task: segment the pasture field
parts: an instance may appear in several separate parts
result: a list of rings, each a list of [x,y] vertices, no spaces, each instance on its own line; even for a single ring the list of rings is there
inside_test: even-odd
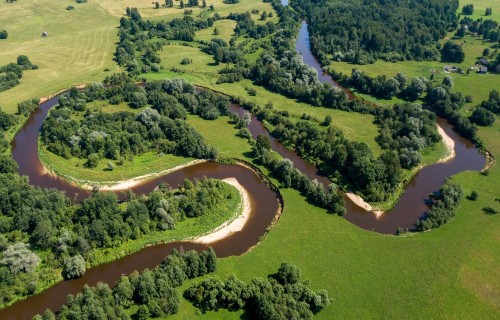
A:
[[[284,260],[299,266],[305,279],[309,279],[314,290],[327,289],[332,301],[328,307],[317,315],[317,319],[351,319],[355,318],[384,319],[392,318],[405,319],[425,318],[442,319],[497,319],[500,315],[500,287],[498,283],[500,272],[495,266],[499,263],[500,249],[497,244],[500,232],[499,215],[487,215],[480,209],[490,206],[500,212],[500,203],[494,200],[500,197],[497,182],[500,178],[499,165],[493,165],[487,177],[477,172],[464,172],[452,178],[461,184],[467,196],[474,189],[480,194],[477,201],[463,200],[456,217],[445,226],[429,232],[399,237],[379,234],[358,228],[340,217],[329,215],[326,211],[308,204],[298,192],[292,189],[279,189],[285,200],[285,207],[280,219],[260,244],[242,256],[220,259],[215,276],[223,278],[235,273],[243,281],[248,281],[253,277],[264,277],[274,272]],[[242,313],[223,310],[201,314],[187,301],[183,299],[179,313],[173,319],[241,319]],[[480,134],[495,156],[500,155],[500,124],[490,129],[480,129]],[[201,279],[186,281],[182,290]],[[233,145],[233,154],[244,147]],[[226,144],[219,140],[217,147]],[[224,128],[230,131],[230,124]]]

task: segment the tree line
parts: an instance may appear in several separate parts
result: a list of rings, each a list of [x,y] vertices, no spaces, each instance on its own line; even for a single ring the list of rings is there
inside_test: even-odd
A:
[[[54,189],[45,189],[29,185],[27,178],[18,176],[17,173],[1,173],[0,181],[0,305],[6,305],[16,297],[22,297],[33,294],[39,286],[43,287],[49,282],[56,280],[53,270],[61,268],[64,278],[78,277],[84,272],[86,265],[96,265],[96,254],[100,249],[115,247],[131,239],[138,239],[156,231],[166,232],[175,228],[178,222],[197,217],[214,214],[227,207],[228,201],[237,201],[237,195],[231,187],[221,181],[213,179],[202,179],[194,182],[187,180],[177,189],[173,189],[166,185],[160,185],[159,189],[146,196],[137,196],[131,193],[127,197],[127,201],[121,204],[114,193],[97,192],[80,204],[76,204],[61,192]]]
[[[312,319],[314,314],[318,313],[331,302],[326,290],[313,291],[309,286],[309,282],[302,280],[300,269],[288,263],[282,263],[276,274],[270,275],[266,278],[255,277],[248,283],[243,282],[233,275],[223,280],[211,276],[200,282],[194,284],[184,292],[184,296],[203,312],[212,310],[225,309],[232,311],[244,310],[247,317],[258,319]]]
[[[129,319],[144,320],[154,318],[160,318],[177,313],[180,305],[180,296],[176,288],[182,285],[186,279],[196,278],[215,271],[217,264],[216,255],[212,248],[198,253],[194,251],[175,250],[162,261],[163,262],[152,270],[146,269],[140,273],[136,271],[129,275],[124,275],[110,288],[108,284],[100,282],[92,287],[85,285],[82,291],[75,295],[68,295],[67,302],[56,316],[49,308],[41,315],[36,315],[32,320],[65,319]]]

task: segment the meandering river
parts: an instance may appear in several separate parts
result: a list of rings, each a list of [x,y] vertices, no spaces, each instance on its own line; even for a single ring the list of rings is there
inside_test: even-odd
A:
[[[411,228],[416,220],[427,210],[424,201],[428,194],[439,189],[445,179],[457,173],[467,170],[482,170],[486,160],[473,146],[470,142],[458,136],[444,119],[439,119],[438,123],[455,142],[456,157],[446,162],[428,166],[422,169],[410,182],[394,208],[378,218],[373,214],[361,208],[346,198],[347,213],[345,219],[362,228],[388,234],[394,233],[397,227]],[[176,186],[186,178],[191,179],[209,177],[221,179],[235,177],[249,193],[252,211],[249,221],[242,230],[224,239],[210,244],[216,252],[218,257],[224,257],[242,254],[258,243],[260,236],[264,234],[280,207],[280,199],[253,170],[237,165],[225,165],[212,162],[208,162],[187,167],[164,176],[152,179],[132,188],[133,193],[142,194],[150,192],[161,182],[166,182],[172,186]],[[92,285],[100,281],[112,284],[123,274],[156,266],[175,248],[202,250],[207,246],[187,241],[178,241],[167,244],[161,244],[148,247],[110,263],[87,270],[83,277],[73,280],[60,282],[39,294],[28,298],[0,311],[0,319],[30,319],[34,314],[42,313],[47,307],[57,311],[66,300],[66,295],[80,292],[84,284]],[[31,184],[49,188],[64,190],[69,197],[81,200],[89,195],[89,191],[82,189],[51,173],[46,172],[38,157],[38,141],[39,131],[50,109],[58,103],[58,95],[41,104],[39,108],[31,114],[28,120],[12,141],[13,156],[19,165],[19,174],[28,176]],[[254,137],[260,134],[265,134],[270,136],[273,149],[293,162],[295,166],[310,178],[328,185],[329,180],[312,165],[274,139],[254,116],[249,128]],[[338,86],[321,68],[310,51],[307,25],[304,21],[297,42],[297,48],[309,65],[317,70],[321,81],[328,82]],[[232,104],[230,110],[241,115],[243,111],[238,105]]]

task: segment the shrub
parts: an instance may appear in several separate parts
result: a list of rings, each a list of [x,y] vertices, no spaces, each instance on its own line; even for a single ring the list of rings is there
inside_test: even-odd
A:
[[[81,255],[77,255],[68,259],[64,265],[63,269],[62,274],[65,279],[69,279],[76,278],[80,277],[85,273],[86,269],[85,261]]]

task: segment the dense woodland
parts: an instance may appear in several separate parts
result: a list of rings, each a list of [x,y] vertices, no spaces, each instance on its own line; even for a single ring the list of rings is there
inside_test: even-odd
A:
[[[39,67],[32,64],[28,57],[24,55],[19,55],[17,59],[16,63],[10,63],[6,65],[0,66],[0,92],[7,90],[19,84],[25,70],[36,69]]]
[[[436,60],[440,57],[436,42],[446,35],[448,28],[457,26],[458,22],[455,13],[458,7],[458,0],[394,0],[390,1],[378,0],[361,1],[303,0],[294,0],[291,4],[298,12],[306,16],[309,23],[309,29],[311,36],[311,48],[323,66],[329,64],[330,57],[337,61],[345,61],[360,64],[372,63],[379,58],[388,61],[417,60]]]
[[[41,135],[42,142],[47,146],[48,150],[66,158],[76,157],[87,159],[87,167],[95,167],[100,159],[118,160],[118,164],[131,157],[148,151],[197,158],[217,158],[217,151],[206,143],[201,135],[184,121],[188,112],[198,115],[207,120],[212,120],[227,113],[228,99],[221,95],[204,91],[196,93],[193,86],[182,80],[177,79],[149,83],[143,88],[132,83],[105,87],[99,83],[95,83],[80,91],[75,88],[71,89],[68,95],[60,98],[59,105],[44,122]],[[95,100],[106,100],[113,104],[127,101],[131,108],[144,108],[137,114],[127,111],[109,114],[101,110],[93,111],[86,104]],[[75,120],[76,115],[82,120]]]
[[[222,181],[211,179],[204,179],[194,182],[186,180],[180,189],[172,189],[167,186],[160,186],[159,190],[140,197],[130,194],[125,204],[119,204],[116,194],[97,192],[80,204],[75,204],[60,191],[31,186],[25,177],[19,177],[15,172],[17,166],[10,156],[1,156],[0,165],[2,172],[0,176],[0,248],[2,257],[0,261],[0,305],[6,304],[18,295],[23,296],[34,293],[38,285],[53,280],[52,272],[43,271],[63,267],[63,275],[67,278],[81,275],[85,269],[80,269],[78,265],[82,257],[88,266],[94,264],[96,249],[115,247],[131,239],[138,239],[153,232],[175,229],[177,221],[208,215],[219,210],[228,210],[228,199],[237,200],[236,191]]]

